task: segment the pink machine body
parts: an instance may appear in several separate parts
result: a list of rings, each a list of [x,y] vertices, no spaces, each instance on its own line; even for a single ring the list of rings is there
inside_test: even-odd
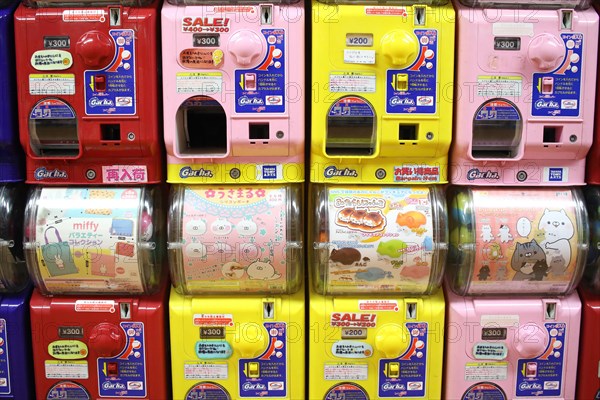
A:
[[[593,8],[585,10],[563,9],[479,9],[466,7],[457,2],[457,47],[458,51],[455,131],[451,153],[451,181],[455,184],[488,185],[584,185],[586,155],[591,145],[593,136],[598,35],[598,15]]]
[[[577,368],[581,312],[581,303],[576,292],[569,296],[561,298],[499,298],[487,297],[483,298],[461,297],[447,290],[447,303],[448,323],[446,352],[445,399],[530,399],[535,398],[574,399]],[[501,360],[503,351],[507,356]]]
[[[304,3],[290,4],[275,3],[259,4],[198,3],[182,1],[178,6],[164,2],[162,11],[163,77],[165,136],[169,182],[239,182],[246,183],[258,181],[291,182],[304,180]],[[269,168],[264,171],[260,167],[267,164]]]

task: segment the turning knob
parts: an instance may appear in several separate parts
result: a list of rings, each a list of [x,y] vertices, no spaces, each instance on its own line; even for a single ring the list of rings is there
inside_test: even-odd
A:
[[[414,35],[402,30],[395,30],[384,35],[381,41],[382,53],[392,64],[400,68],[406,67],[413,63],[419,52],[419,43]]]
[[[528,324],[519,328],[516,339],[515,349],[521,358],[527,359],[537,357],[543,353],[548,343],[548,338],[546,333],[541,328],[534,324]]]
[[[263,52],[263,45],[260,37],[254,32],[247,30],[243,30],[237,32],[231,36],[228,45],[228,49],[234,58],[237,64],[244,66],[248,66],[257,61],[257,59]]]
[[[239,351],[242,358],[254,358],[264,352],[268,344],[268,336],[262,327],[257,324],[250,323],[248,324],[244,324],[236,335],[236,340],[234,345]]]
[[[101,69],[108,65],[108,63],[115,57],[115,46],[113,40],[107,35],[101,32],[94,31],[83,34],[76,45],[77,52],[87,67],[94,69]]]
[[[119,354],[123,349],[125,345],[125,339],[124,332],[118,327],[109,323],[101,323],[93,328],[90,335],[89,340],[90,347],[101,357],[113,357]]]
[[[528,50],[528,56],[532,63],[540,70],[545,71],[552,70],[559,66],[563,59],[565,54],[565,48],[564,43],[552,34],[545,33],[537,36],[530,42]]]
[[[403,328],[397,325],[388,325],[378,330],[375,339],[375,345],[376,349],[384,354],[386,358],[397,358],[407,347],[403,336],[407,336],[403,329]]]

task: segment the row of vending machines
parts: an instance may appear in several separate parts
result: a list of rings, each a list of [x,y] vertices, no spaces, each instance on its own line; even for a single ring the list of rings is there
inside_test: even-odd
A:
[[[393,398],[467,400],[600,399],[600,185],[600,126],[594,127],[600,17],[590,0],[529,1],[511,0],[387,0],[283,1],[159,0],[0,0],[0,398],[23,399],[286,399],[361,400]]]

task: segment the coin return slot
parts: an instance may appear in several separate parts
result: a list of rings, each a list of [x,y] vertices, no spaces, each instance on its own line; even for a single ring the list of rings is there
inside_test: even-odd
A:
[[[266,319],[273,319],[274,317],[274,303],[272,302],[264,302],[263,305],[263,318]]]
[[[121,319],[131,319],[131,305],[128,303],[120,303],[120,313]]]
[[[406,303],[406,319],[416,319],[417,317],[417,304],[415,303]]]
[[[206,155],[208,156],[225,155],[227,151],[227,117],[225,112],[221,105],[216,101],[206,97],[190,99],[179,108],[176,118],[178,133],[178,149],[180,154],[185,155]]]
[[[426,24],[426,11],[425,7],[421,6],[415,6],[414,9],[414,25],[418,26],[422,26]]]
[[[121,140],[120,129],[120,125],[118,124],[101,124],[100,128],[101,130],[101,140],[106,141],[119,141]]]
[[[562,10],[561,12],[562,16],[561,21],[561,29],[564,30],[570,30],[572,29],[572,25],[573,11],[571,10]]]
[[[550,77],[545,77],[543,78],[542,79],[542,91],[541,89],[542,94],[552,94],[553,92],[554,78]]]
[[[555,320],[556,318],[556,303],[546,303],[545,315],[545,319],[548,320]]]
[[[94,75],[93,78],[94,85],[93,89],[98,92],[105,92],[106,90],[106,75]]]
[[[254,144],[258,141],[263,141],[263,144],[267,144],[269,139],[269,123],[249,123],[249,134],[250,144]]]
[[[116,362],[110,362],[106,363],[106,375],[109,377],[117,377],[119,376],[118,363]]]
[[[246,364],[247,370],[247,376],[250,378],[259,378],[260,376],[260,370],[259,363],[257,362],[250,362]]]
[[[386,365],[387,373],[387,377],[390,378],[399,378],[400,374],[400,367],[398,362],[391,362]]]
[[[109,9],[110,21],[110,26],[120,26],[121,24],[121,12],[120,8],[111,8]]]
[[[556,127],[544,126],[543,131],[543,141],[545,144],[548,143],[561,143],[562,129],[562,127]],[[548,148],[548,145],[543,146]]]
[[[52,118],[52,110],[37,106],[32,114],[36,117],[29,120],[30,145],[33,152],[36,156],[43,157],[77,157],[79,153],[78,126],[77,118]],[[68,110],[75,116],[75,112],[70,108],[63,111],[63,115]]]
[[[416,141],[418,137],[417,132],[417,125],[410,125],[400,124],[399,127],[399,140],[401,145],[405,145],[404,141]],[[414,145],[418,144],[414,142],[413,145]]]
[[[273,7],[272,5],[261,5],[260,7],[261,19],[261,25],[272,25],[272,21]]]
[[[397,74],[393,77],[394,81],[394,86],[396,91],[407,91],[408,89],[408,74]]]

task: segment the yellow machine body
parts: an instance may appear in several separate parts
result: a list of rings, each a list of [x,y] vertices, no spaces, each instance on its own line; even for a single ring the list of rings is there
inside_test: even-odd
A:
[[[252,295],[246,296],[182,296],[172,289],[170,299],[170,327],[173,387],[173,398],[178,399],[196,399],[207,398],[230,399],[252,399],[275,397],[282,399],[305,399],[304,368],[305,364],[304,307],[304,289],[294,294],[272,297]]]
[[[329,4],[313,1],[312,44],[312,104],[311,181],[334,183],[395,183],[426,184],[447,182],[448,153],[452,135],[453,101],[455,14],[451,3],[441,6],[414,5],[409,6],[337,4]]]
[[[359,400],[394,398],[415,398],[441,399],[443,354],[443,337],[445,313],[445,303],[442,289],[434,295],[410,298],[371,295],[362,297],[322,296],[310,290],[310,325],[308,334],[310,367],[309,372],[309,400],[330,400],[348,398]]]

